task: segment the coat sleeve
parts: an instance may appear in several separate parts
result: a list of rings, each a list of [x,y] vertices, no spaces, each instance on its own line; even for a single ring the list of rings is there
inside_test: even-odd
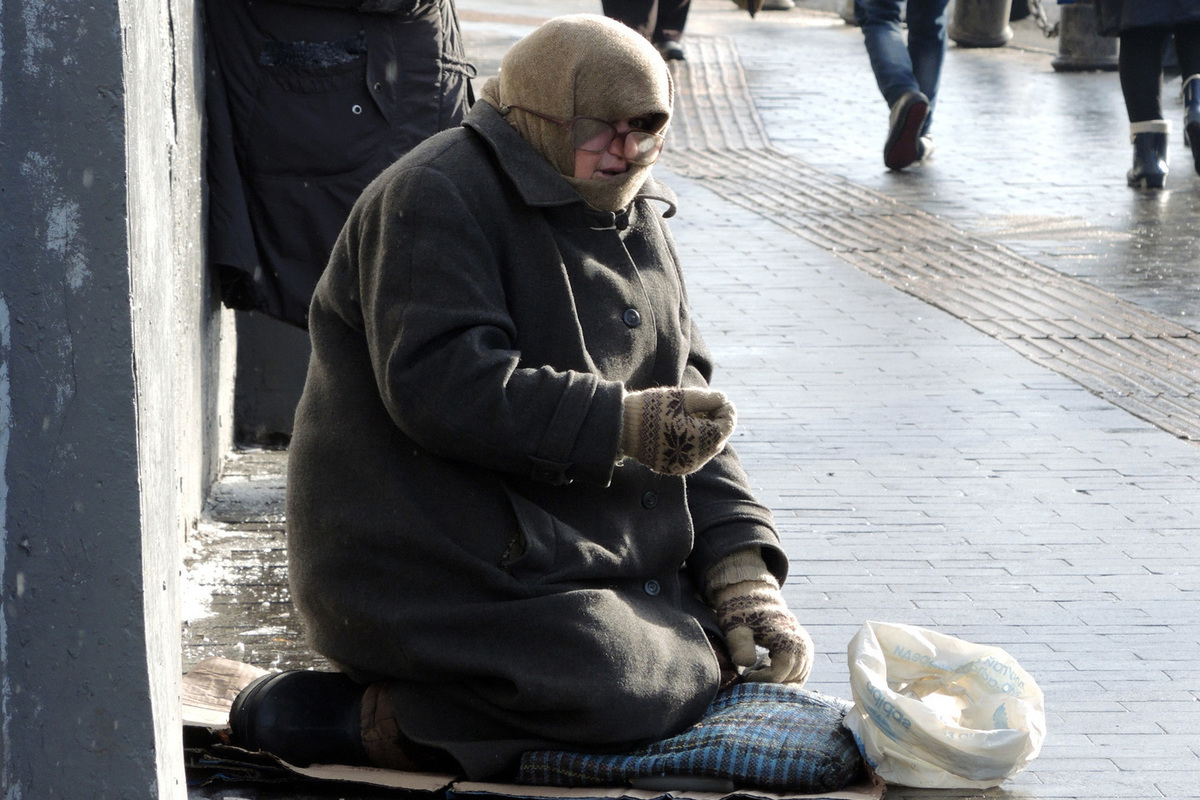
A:
[[[409,437],[434,454],[551,482],[580,479],[606,485],[611,479],[619,443],[623,386],[593,374],[522,365],[518,342],[519,333],[505,303],[503,260],[493,231],[486,231],[455,185],[435,169],[416,166],[389,179],[376,200],[359,209],[339,247],[350,248],[345,259],[357,265],[362,324],[380,396],[395,424]]]

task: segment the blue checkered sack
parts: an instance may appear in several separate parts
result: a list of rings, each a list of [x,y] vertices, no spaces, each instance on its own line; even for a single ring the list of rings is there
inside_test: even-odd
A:
[[[738,787],[797,793],[818,793],[838,790],[865,777],[864,763],[851,733],[841,724],[850,702],[787,685],[764,683],[742,683],[718,695],[699,722],[682,733],[625,755],[594,755],[556,751],[536,751],[522,755],[518,782],[527,784],[576,787],[624,785],[650,779],[726,779]]]

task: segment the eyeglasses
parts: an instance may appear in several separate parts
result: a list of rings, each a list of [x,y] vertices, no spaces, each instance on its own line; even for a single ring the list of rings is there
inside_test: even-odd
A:
[[[556,118],[522,107],[513,105],[512,107],[568,129],[571,135],[573,149],[591,153],[601,153],[607,150],[614,140],[622,138],[622,153],[625,160],[634,165],[651,165],[659,158],[664,141],[664,136],[653,132],[635,129],[622,133],[610,122],[590,117],[576,117],[566,120]]]

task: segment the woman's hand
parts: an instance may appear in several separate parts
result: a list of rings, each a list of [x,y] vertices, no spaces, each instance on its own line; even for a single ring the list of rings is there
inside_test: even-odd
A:
[[[757,661],[756,645],[767,649],[770,659],[770,665],[748,673],[745,680],[803,684],[807,680],[813,665],[813,643],[810,636],[789,610],[777,584],[772,582],[752,580],[729,585],[717,591],[713,599],[715,610],[734,663],[742,667],[752,667]]]
[[[621,454],[633,458],[656,472],[673,475],[686,475],[698,470],[723,449],[736,424],[736,410],[722,392],[695,388],[665,387],[633,392],[625,396],[621,443]]]

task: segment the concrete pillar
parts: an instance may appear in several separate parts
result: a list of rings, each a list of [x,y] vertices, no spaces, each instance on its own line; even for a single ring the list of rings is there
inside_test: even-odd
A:
[[[0,5],[0,189],[0,543],[0,796],[27,800],[60,797],[185,798],[181,748],[179,583],[182,541],[196,517],[228,425],[214,383],[221,369],[221,318],[200,268],[200,161],[194,6],[180,0],[106,0],[83,4],[54,0],[8,0]]]
[[[1051,62],[1054,70],[1062,72],[1083,71],[1114,71],[1118,69],[1119,43],[1117,38],[1102,37],[1098,34],[1096,12],[1093,2],[1075,2],[1062,6],[1059,39],[1059,52]]]
[[[1014,35],[1009,23],[1011,8],[1011,0],[956,0],[948,32],[948,37],[961,47],[997,47],[1005,45]]]
[[[844,22],[849,25],[857,25],[858,23],[855,11],[855,0],[842,0],[837,10]]]

